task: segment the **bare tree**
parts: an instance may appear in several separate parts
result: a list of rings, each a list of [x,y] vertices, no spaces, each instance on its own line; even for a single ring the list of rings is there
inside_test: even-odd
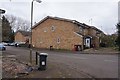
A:
[[[17,31],[19,30],[28,31],[30,30],[30,22],[19,17],[18,17],[11,15],[6,15],[6,16],[9,21],[12,28],[12,30]]]
[[[16,17],[11,15],[5,15],[7,19],[8,19],[10,24],[12,28],[13,31],[15,27],[15,25]]]

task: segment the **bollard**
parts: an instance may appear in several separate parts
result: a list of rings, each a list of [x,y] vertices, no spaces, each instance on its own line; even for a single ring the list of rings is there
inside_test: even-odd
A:
[[[32,63],[32,49],[30,49],[30,54],[29,56],[30,60],[31,65]]]
[[[36,65],[38,65],[38,52],[36,52]]]

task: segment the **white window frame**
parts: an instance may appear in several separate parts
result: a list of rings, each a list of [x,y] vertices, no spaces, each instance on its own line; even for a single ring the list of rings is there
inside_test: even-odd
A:
[[[47,28],[44,28],[44,32],[47,32]]]
[[[43,43],[42,38],[39,38],[39,43]]]
[[[47,32],[47,30],[44,30],[44,32]]]
[[[55,31],[55,26],[52,25],[51,30],[54,31]]]
[[[80,26],[79,27],[79,31],[82,32],[83,32],[83,28]]]
[[[60,38],[58,36],[57,41],[58,45],[60,42]]]

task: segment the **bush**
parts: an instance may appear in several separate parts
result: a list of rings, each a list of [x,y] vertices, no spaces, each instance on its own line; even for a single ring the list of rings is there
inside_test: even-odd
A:
[[[100,47],[107,47],[105,43],[100,43]]]

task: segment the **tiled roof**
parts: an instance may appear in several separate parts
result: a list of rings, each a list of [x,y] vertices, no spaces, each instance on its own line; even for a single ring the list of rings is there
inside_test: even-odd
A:
[[[48,19],[52,19],[64,21],[70,22],[74,24],[76,24],[84,28],[92,28],[101,32],[103,32],[101,30],[93,26],[90,26],[84,23],[81,23],[75,20],[72,20],[63,18],[55,17],[48,16],[46,17],[36,24],[34,25],[32,29],[33,29],[43,22]]]
[[[72,20],[63,18],[55,17],[48,16],[46,17],[36,24],[34,25],[32,29],[33,29],[43,22],[48,19],[52,19],[64,21],[73,23],[73,24],[82,25],[83,27],[85,26],[81,24],[83,23],[81,23],[75,20]]]
[[[20,32],[22,35],[27,36],[31,36],[31,32],[26,31],[18,30],[16,33]]]

